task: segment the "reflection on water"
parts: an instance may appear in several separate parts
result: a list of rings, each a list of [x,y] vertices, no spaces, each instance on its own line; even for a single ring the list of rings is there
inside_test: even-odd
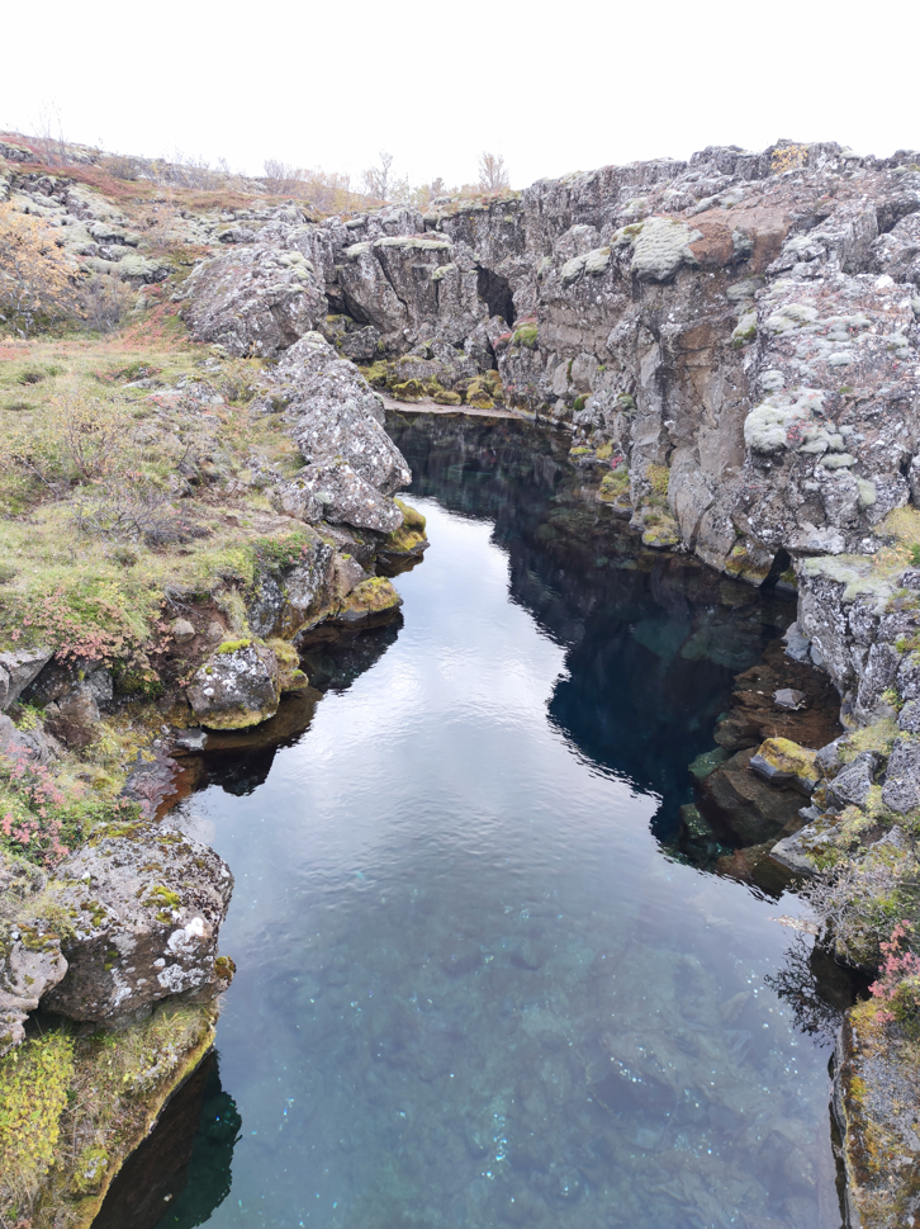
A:
[[[713,749],[712,730],[725,705],[734,675],[758,662],[766,642],[781,634],[794,617],[794,602],[774,593],[765,597],[749,586],[718,575],[690,556],[670,556],[638,548],[636,535],[597,502],[567,460],[568,437],[557,430],[513,422],[391,415],[387,427],[411,464],[414,476],[413,492],[434,497],[447,508],[490,520],[493,539],[508,552],[510,597],[530,611],[540,627],[566,648],[566,673],[556,682],[549,708],[551,718],[593,764],[618,771],[663,800],[653,823],[664,839],[674,837],[680,803],[692,800],[687,765],[697,754]]]
[[[232,1153],[242,1123],[232,1098],[221,1088],[218,1057],[213,1052],[175,1093],[162,1112],[155,1131],[136,1150],[114,1180],[94,1224],[95,1229],[149,1229],[166,1222],[175,1229],[189,1229],[205,1222],[230,1191]],[[163,1222],[163,1208],[168,1206],[169,1214]]]
[[[426,490],[468,514],[460,517],[423,498],[432,546],[423,565],[398,578],[405,624],[371,668],[360,674],[347,659],[339,677],[333,650],[313,666],[314,680],[327,691],[303,737],[276,752],[265,782],[252,792],[220,789],[221,763],[210,764],[211,786],[181,805],[183,823],[214,826],[213,844],[236,871],[236,892],[221,942],[240,967],[218,1030],[223,1078],[243,1116],[230,1193],[205,1222],[215,1229],[296,1226],[354,1229],[505,1225],[671,1229],[736,1225],[751,1229],[838,1229],[840,1218],[827,1119],[827,1050],[794,1027],[794,1009],[764,980],[782,965],[788,934],[769,918],[798,911],[794,897],[777,903],[666,857],[650,823],[665,831],[683,790],[687,761],[704,748],[730,679],[785,617],[689,563],[633,559],[545,458],[537,465],[519,438],[454,453],[448,479],[424,463],[422,430],[416,443],[399,438]]]

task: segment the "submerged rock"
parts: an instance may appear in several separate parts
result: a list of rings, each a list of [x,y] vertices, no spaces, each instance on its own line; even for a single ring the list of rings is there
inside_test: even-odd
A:
[[[725,830],[734,844],[758,845],[792,832],[803,824],[798,814],[802,796],[788,785],[777,787],[762,780],[749,769],[755,751],[751,748],[738,752],[704,779],[700,786],[700,807],[717,829]]]

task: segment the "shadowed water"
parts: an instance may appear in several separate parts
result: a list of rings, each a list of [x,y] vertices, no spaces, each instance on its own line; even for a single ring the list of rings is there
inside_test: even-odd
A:
[[[177,818],[213,844],[236,872],[236,890],[220,945],[239,965],[218,1030],[222,1082],[241,1118],[228,1196],[204,1220],[193,1200],[211,1162],[197,1149],[185,1191],[170,1202],[160,1226],[395,1228],[512,1225],[575,1229],[838,1228],[840,1220],[828,1123],[828,1051],[795,1028],[791,1011],[764,980],[781,966],[790,935],[770,918],[799,911],[794,897],[774,902],[673,859],[666,843],[687,788],[687,761],[706,747],[731,682],[789,616],[691,564],[640,557],[545,453],[540,460],[517,423],[482,441],[480,424],[461,455],[450,427],[408,424],[393,428],[416,473],[432,544],[423,564],[395,581],[405,600],[402,628],[362,674],[324,649],[324,695],[301,739],[279,749],[244,791],[232,771],[183,804]]]

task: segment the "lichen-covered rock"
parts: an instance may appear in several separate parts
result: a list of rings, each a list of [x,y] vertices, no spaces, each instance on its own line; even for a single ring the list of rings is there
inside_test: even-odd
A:
[[[34,867],[12,858],[0,851],[0,1058],[25,1038],[24,1024],[29,1014],[37,1008],[42,995],[56,985],[67,971],[67,962],[61,951],[60,938],[55,927],[36,916],[35,902],[44,882],[44,875]]]
[[[187,689],[188,700],[200,724],[212,729],[233,729],[254,725],[274,715],[277,710],[281,689],[279,666],[274,653],[265,646],[246,639],[238,642],[228,642],[220,646],[195,673]]]
[[[403,516],[395,502],[369,484],[344,459],[338,458],[310,464],[300,471],[289,487],[295,485],[302,495],[305,505],[310,501],[322,509],[322,518],[335,523],[342,523],[361,529],[370,529],[383,533],[391,533],[402,524]]]
[[[24,690],[37,676],[52,657],[54,651],[49,648],[37,648],[8,651],[0,653],[0,711],[4,711],[17,701]]]
[[[352,362],[341,359],[330,344],[317,333],[311,332],[290,348],[271,376],[273,388],[285,390],[288,402],[286,415],[305,461],[309,464],[343,458],[363,481],[386,496],[411,482],[411,473],[403,457],[384,431],[382,403]]]
[[[853,761],[840,771],[827,786],[827,796],[831,805],[841,809],[851,805],[859,807],[865,803],[874,783],[874,777],[879,758],[877,754],[870,752],[864,752],[857,755]]]
[[[797,832],[782,838],[771,847],[770,856],[787,869],[806,878],[812,878],[817,872],[818,862],[828,850],[829,840],[823,825],[816,823],[809,823]]]
[[[640,281],[665,282],[673,278],[679,269],[685,265],[695,267],[699,262],[690,244],[703,237],[702,233],[681,220],[671,217],[651,217],[635,227],[625,227],[624,238],[632,244],[631,270]]]
[[[233,249],[197,266],[185,283],[183,313],[198,340],[221,344],[230,354],[272,356],[295,343],[326,312],[326,302],[318,286],[312,266],[299,252],[280,252],[267,244]]]
[[[887,765],[882,791],[882,802],[892,810],[904,815],[920,807],[920,741],[907,735],[896,740]]]
[[[174,994],[203,999],[219,994],[230,979],[231,965],[217,958],[218,930],[225,916],[234,883],[229,869],[214,851],[166,825],[143,821],[107,828],[59,865],[56,913],[69,919],[60,944],[69,966],[61,982],[42,996],[42,1007],[77,1020],[110,1025],[140,1017],[158,1001]]]
[[[41,929],[33,923],[22,921],[15,923],[0,923],[0,1058],[25,1038],[24,1024],[29,1014],[38,1007],[41,996],[57,984],[67,972],[67,962],[61,952],[59,937],[49,929]]]

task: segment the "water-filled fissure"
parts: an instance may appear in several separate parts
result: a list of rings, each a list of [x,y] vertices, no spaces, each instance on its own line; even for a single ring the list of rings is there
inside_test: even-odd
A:
[[[421,1228],[507,1225],[665,1229],[734,1225],[763,1229],[838,1229],[840,1218],[828,1117],[827,1034],[803,1031],[793,1001],[808,992],[809,959],[774,918],[802,912],[796,897],[772,898],[686,863],[675,845],[679,807],[691,797],[687,763],[707,749],[737,672],[752,665],[793,616],[790,604],[718,577],[690,559],[643,553],[565,464],[562,442],[522,423],[394,418],[391,427],[416,476],[408,498],[426,514],[431,544],[423,563],[395,580],[405,602],[399,623],[351,640],[307,645],[306,668],[323,699],[297,702],[286,737],[273,746],[232,745],[206,761],[207,785],[171,817],[212,844],[234,869],[237,886],[220,944],[239,966],[218,1027],[219,1069],[200,1081],[197,1126],[145,1221],[151,1226]]]

